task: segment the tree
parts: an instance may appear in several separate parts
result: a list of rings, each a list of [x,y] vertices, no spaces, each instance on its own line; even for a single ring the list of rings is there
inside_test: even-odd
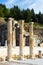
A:
[[[1,3],[0,5],[0,17],[4,17],[3,9],[3,5]]]
[[[23,16],[23,19],[26,21],[24,22],[29,22],[31,18],[31,12],[28,8],[27,10],[23,10],[22,12]]]
[[[14,8],[11,8],[10,11],[10,16],[16,19],[17,20],[21,19],[20,18],[20,8],[19,10],[18,6],[14,6]]]
[[[32,9],[31,12],[31,17],[33,22],[37,22],[37,17],[35,13],[34,14],[34,9]]]
[[[34,9],[31,9],[31,11],[28,7],[26,10],[22,9],[24,10],[19,10],[21,9],[17,6],[14,6],[14,7],[10,9],[6,8],[6,6],[1,4],[0,5],[0,17],[3,17],[7,19],[7,18],[11,17],[17,20],[22,19],[26,21],[24,22],[29,22],[33,21],[34,22],[43,24],[43,13],[42,15],[40,11],[39,14],[35,14]]]
[[[10,10],[5,7],[7,6],[0,4],[0,17],[9,17]]]
[[[40,13],[42,12],[39,12],[38,17],[39,23],[43,24],[43,14]]]
[[[7,6],[4,6],[3,9],[4,17],[7,17],[7,19],[10,15],[10,10],[5,7]]]

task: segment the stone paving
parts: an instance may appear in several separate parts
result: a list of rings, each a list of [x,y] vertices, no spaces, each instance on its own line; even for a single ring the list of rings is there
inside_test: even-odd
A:
[[[0,65],[43,65],[43,59],[29,59],[27,60],[14,60],[10,61],[0,62]]]

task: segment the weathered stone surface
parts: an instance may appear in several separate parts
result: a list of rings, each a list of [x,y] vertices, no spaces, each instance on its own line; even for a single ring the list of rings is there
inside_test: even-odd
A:
[[[7,39],[8,43],[8,50],[7,48],[8,56],[7,54],[8,60],[11,59],[12,53],[12,20],[14,19],[10,18],[9,17],[8,24],[8,35]]]
[[[15,25],[15,20],[12,22],[13,24],[12,28],[13,27],[12,33],[13,35],[13,41],[12,39],[13,45],[14,48],[16,45],[16,36]]]
[[[20,26],[20,59],[23,59],[23,53],[24,41],[23,34],[24,36],[24,20],[20,20],[19,22]]]
[[[30,25],[29,29],[30,37],[29,41],[30,45],[30,58],[33,58],[33,51],[34,45],[33,34],[33,22],[30,22],[30,23],[29,27]]]

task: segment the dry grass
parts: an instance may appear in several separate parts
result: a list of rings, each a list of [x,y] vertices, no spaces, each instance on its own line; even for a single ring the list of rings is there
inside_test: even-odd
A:
[[[20,58],[20,56],[18,55],[14,55],[11,57],[15,60],[19,60]],[[26,59],[29,59],[31,57],[28,55],[24,55],[25,60]]]

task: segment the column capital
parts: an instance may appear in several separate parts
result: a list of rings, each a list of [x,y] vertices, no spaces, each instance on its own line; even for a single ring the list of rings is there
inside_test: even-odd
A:
[[[29,24],[34,24],[34,22],[30,22]]]
[[[8,18],[8,21],[13,21],[15,19],[12,18]]]
[[[19,23],[22,24],[24,23],[24,20],[19,20]]]

